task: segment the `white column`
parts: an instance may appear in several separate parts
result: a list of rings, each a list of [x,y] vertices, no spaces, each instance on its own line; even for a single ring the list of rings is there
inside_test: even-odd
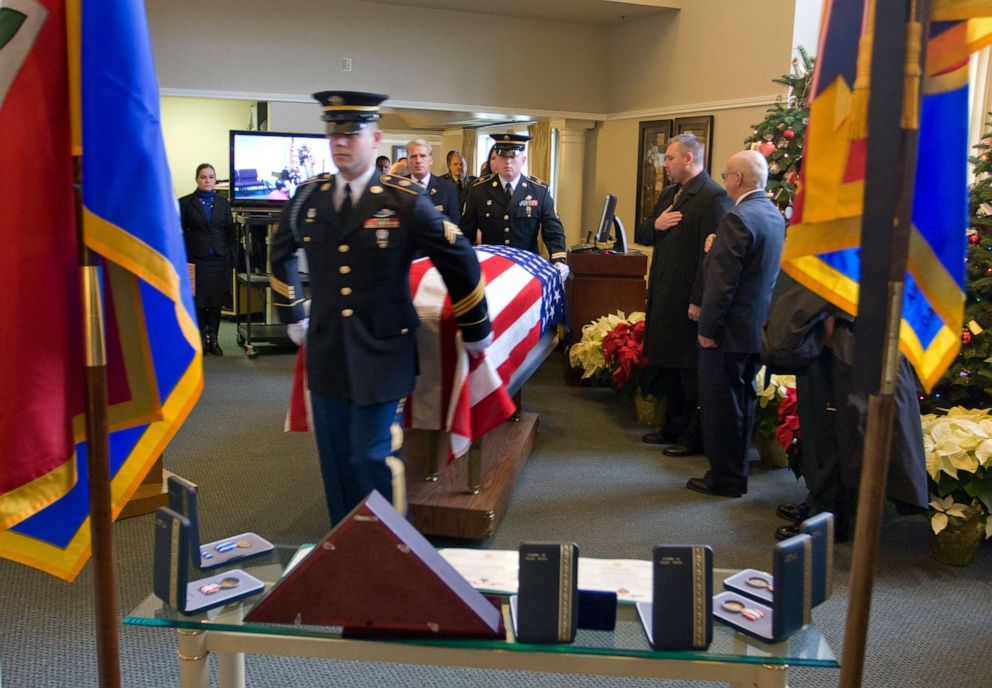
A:
[[[570,246],[580,242],[585,233],[583,214],[584,172],[584,163],[586,143],[586,133],[595,126],[595,121],[585,120],[558,119],[551,121],[551,126],[559,130],[558,162],[557,170],[558,182],[555,197],[557,209],[565,230],[566,246]]]

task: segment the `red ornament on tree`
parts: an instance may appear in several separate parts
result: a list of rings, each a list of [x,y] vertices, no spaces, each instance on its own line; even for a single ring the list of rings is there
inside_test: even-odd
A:
[[[980,235],[976,232],[968,235],[968,240],[971,245],[978,245],[981,239]]]
[[[970,345],[972,341],[973,337],[972,333],[966,329],[962,331],[962,345]]]
[[[791,129],[785,129],[782,134],[785,139],[792,140],[795,136],[795,132]]]
[[[768,158],[776,149],[775,144],[770,142],[764,142],[758,145],[757,149],[764,157]]]

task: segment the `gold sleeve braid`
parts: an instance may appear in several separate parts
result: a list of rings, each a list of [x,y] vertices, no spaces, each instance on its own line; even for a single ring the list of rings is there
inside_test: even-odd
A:
[[[485,277],[480,275],[480,279],[474,289],[468,294],[457,302],[452,304],[453,313],[457,317],[464,315],[483,301],[485,296]]]

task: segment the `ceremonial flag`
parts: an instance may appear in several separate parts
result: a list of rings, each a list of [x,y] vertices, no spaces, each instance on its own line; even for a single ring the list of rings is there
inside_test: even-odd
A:
[[[924,387],[931,389],[959,350],[965,288],[965,230],[968,223],[967,186],[968,54],[992,42],[992,25],[981,16],[992,15],[992,3],[957,0],[933,1],[922,91],[910,245],[900,331],[900,348],[913,365]],[[867,97],[870,87],[872,5],[869,0],[830,0],[824,6],[801,177],[783,254],[783,270],[813,291],[854,315],[858,311],[861,227],[867,142]],[[911,88],[902,126],[913,128],[917,122],[906,123],[907,113],[916,114]]]
[[[0,555],[70,580],[75,579],[90,553],[86,450],[80,397],[83,350],[77,246],[72,187],[72,154],[82,153],[83,234],[88,247],[100,255],[106,326],[112,513],[116,518],[193,406],[202,387],[201,354],[176,207],[160,129],[158,89],[142,0],[18,0],[3,3],[29,15],[17,25],[42,22],[6,92],[0,91],[0,178],[11,192],[0,225],[12,280],[0,303],[1,367],[7,390],[0,411]],[[13,24],[0,14],[0,73],[7,74],[5,37]]]
[[[445,430],[450,433],[449,458],[460,456],[468,451],[471,442],[506,420],[513,412],[515,407],[505,388],[531,352],[548,332],[562,322],[564,310],[564,290],[559,271],[539,255],[521,249],[484,245],[475,248],[486,282],[486,298],[494,339],[484,356],[471,360],[461,348],[458,328],[442,278],[428,258],[414,261],[410,274],[410,287],[422,325],[417,334],[420,373],[414,391],[405,405],[405,423],[409,428]],[[308,431],[311,427],[302,348],[298,355],[295,377],[285,427],[287,431]]]

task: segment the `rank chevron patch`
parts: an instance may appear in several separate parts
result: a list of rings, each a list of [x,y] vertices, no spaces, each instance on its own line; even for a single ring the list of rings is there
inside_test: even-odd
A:
[[[5,97],[32,47],[48,15],[48,11],[35,0],[6,0],[0,11],[0,107],[2,107]]]

